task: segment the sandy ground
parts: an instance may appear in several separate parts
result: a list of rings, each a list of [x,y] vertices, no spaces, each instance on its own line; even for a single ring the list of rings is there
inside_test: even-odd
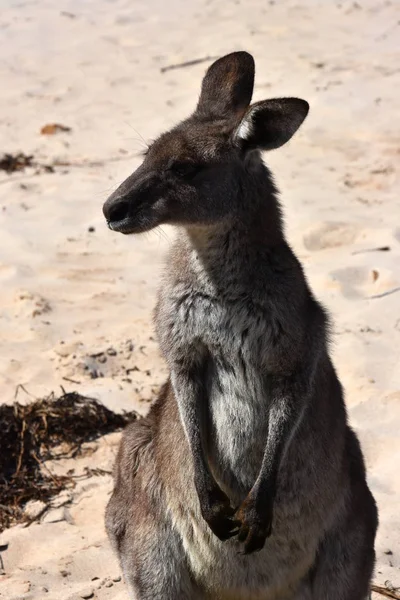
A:
[[[102,202],[113,188],[138,165],[145,143],[194,109],[202,75],[208,63],[161,72],[167,66],[193,59],[218,56],[239,48],[253,52],[257,66],[255,98],[295,94],[310,101],[312,111],[301,131],[289,146],[267,156],[281,189],[289,239],[302,261],[315,293],[330,311],[335,322],[332,353],[346,392],[350,418],[361,439],[369,470],[369,480],[380,509],[380,525],[377,547],[376,583],[400,586],[400,292],[385,294],[400,286],[399,161],[399,103],[398,2],[365,0],[361,2],[222,0],[162,1],[97,0],[53,2],[49,0],[10,0],[0,14],[2,53],[0,64],[0,151],[30,153],[42,164],[62,162],[53,172],[0,174],[0,393],[2,402],[12,403],[19,383],[35,398],[63,388],[95,396],[116,410],[128,408],[144,413],[165,373],[152,332],[151,314],[164,251],[174,236],[169,228],[134,239],[108,232],[101,213]],[[67,600],[89,598],[122,600],[128,597],[104,533],[103,511],[112,486],[109,475],[81,482],[73,493],[58,499],[37,525],[15,527],[1,534],[0,546],[3,568],[0,584],[1,599]],[[91,451],[73,465],[78,470],[87,465],[110,469],[119,437],[114,433],[89,446]],[[70,132],[40,135],[41,126],[55,122],[72,128]],[[117,353],[101,364],[92,355],[111,347]],[[32,398],[19,387],[18,400],[26,403]]]

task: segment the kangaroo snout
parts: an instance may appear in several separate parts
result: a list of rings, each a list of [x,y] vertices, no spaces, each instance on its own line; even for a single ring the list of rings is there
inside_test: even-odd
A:
[[[122,198],[115,198],[110,197],[106,202],[103,207],[103,212],[108,224],[111,229],[114,229],[113,225],[125,220],[129,215],[129,202]]]
[[[111,195],[106,201],[103,206],[103,213],[110,229],[125,234],[140,233],[154,227],[159,224],[159,216],[154,207],[155,201],[159,194],[159,187],[154,177],[138,175],[134,173],[123,182]]]
[[[136,191],[133,183],[126,180],[112,193],[103,205],[103,213],[108,225],[110,229],[123,233],[130,233],[133,224],[131,219],[135,202]]]

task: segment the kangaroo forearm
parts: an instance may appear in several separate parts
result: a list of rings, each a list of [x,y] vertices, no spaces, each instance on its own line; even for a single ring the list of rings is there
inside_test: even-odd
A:
[[[289,446],[302,419],[303,414],[308,402],[308,385],[303,385],[305,378],[294,375],[288,377],[274,377],[270,376],[268,381],[269,415],[268,433],[261,466],[257,479],[236,513],[236,517],[241,524],[237,539],[245,542],[245,553],[253,552],[262,548],[266,538],[270,536],[273,528],[273,517],[279,469]]]
[[[180,416],[192,456],[193,460],[196,487],[205,487],[212,478],[204,448],[205,446],[207,414],[208,409],[204,386],[200,372],[194,371],[189,372],[172,372],[171,378],[178,406]]]
[[[216,536],[223,541],[235,534],[236,524],[233,518],[234,509],[230,505],[230,501],[219,487],[210,470],[205,451],[206,429],[208,405],[204,382],[204,370],[196,368],[173,372],[171,377],[182,423],[186,434],[193,460],[194,472],[194,483],[202,516]]]
[[[307,402],[303,395],[294,397],[291,393],[284,396],[277,394],[272,402],[269,417],[269,421],[268,436],[262,462],[261,468],[254,487],[261,493],[264,492],[271,496],[275,496],[277,478],[280,466],[285,455],[294,436],[296,430],[301,420]]]

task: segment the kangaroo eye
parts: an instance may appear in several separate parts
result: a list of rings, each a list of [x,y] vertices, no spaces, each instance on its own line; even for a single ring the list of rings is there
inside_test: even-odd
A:
[[[185,177],[189,178],[195,175],[197,171],[201,168],[197,165],[191,162],[176,161],[170,165],[168,170],[172,172],[179,177],[185,178]]]

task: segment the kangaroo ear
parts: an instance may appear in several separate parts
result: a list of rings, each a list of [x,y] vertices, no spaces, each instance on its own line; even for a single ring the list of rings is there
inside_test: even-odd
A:
[[[288,142],[300,126],[308,114],[309,108],[308,103],[304,100],[296,98],[282,98],[280,99],[272,99],[256,103],[250,107],[237,128],[234,134],[234,141],[246,151],[258,148],[264,150],[270,150],[278,148]]]
[[[210,66],[203,80],[200,98],[197,106],[196,113],[202,116],[221,118],[230,118],[235,117],[240,120],[250,103],[253,91],[255,67],[253,57],[246,52],[235,52],[221,58]]]

